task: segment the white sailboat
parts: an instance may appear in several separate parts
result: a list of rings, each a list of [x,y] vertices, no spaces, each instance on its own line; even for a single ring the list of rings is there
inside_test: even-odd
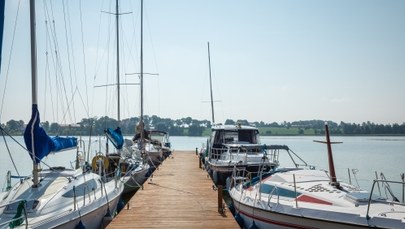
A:
[[[329,172],[312,168],[307,169],[301,168],[279,168],[263,174],[251,181],[239,180],[237,176],[232,180],[237,184],[229,191],[235,210],[235,217],[243,228],[301,228],[305,229],[322,228],[334,228],[338,229],[347,228],[405,228],[405,204],[397,199],[389,190],[391,185],[395,183],[404,187],[405,183],[401,182],[382,180],[375,180],[373,186],[388,188],[388,195],[383,197],[372,189],[370,193],[350,184],[337,181],[334,168],[329,133],[326,125],[326,135],[328,148]]]
[[[140,40],[140,94],[140,120],[136,130],[137,132],[133,140],[134,144],[132,146],[134,150],[140,150],[142,154],[146,156],[149,164],[153,170],[157,168],[164,159],[163,154],[163,149],[152,143],[145,128],[143,109],[144,100],[143,98],[144,94],[143,89],[143,79],[144,75],[143,64],[143,0],[141,0],[141,20],[140,24],[141,28],[140,35],[141,35]]]
[[[37,74],[35,16],[35,0],[30,0],[31,57],[32,87],[32,115],[24,135],[25,143],[33,162],[33,175],[22,179],[2,195],[0,202],[0,228],[73,228],[77,227],[94,228],[100,228],[105,217],[111,218],[114,213],[123,189],[123,185],[115,179],[107,180],[103,177],[85,168],[74,170],[59,166],[41,169],[41,160],[51,152],[57,152],[63,150],[74,149],[78,150],[76,138],[49,137],[39,125],[40,121],[37,98]],[[102,165],[97,162],[100,171],[104,169]]]
[[[105,131],[108,140],[112,142],[117,151],[114,153],[106,153],[106,156],[109,161],[110,166],[109,170],[111,175],[117,170],[121,170],[121,180],[124,184],[124,193],[130,193],[138,190],[146,180],[149,175],[150,166],[144,159],[140,153],[124,144],[125,142],[119,127],[114,130],[108,127]],[[117,53],[116,57],[117,67],[116,65],[117,83],[117,105],[118,125],[121,122],[120,117],[120,60],[119,31],[119,1],[116,0],[116,10],[115,14],[116,18],[116,49]],[[102,157],[102,155],[94,157]]]

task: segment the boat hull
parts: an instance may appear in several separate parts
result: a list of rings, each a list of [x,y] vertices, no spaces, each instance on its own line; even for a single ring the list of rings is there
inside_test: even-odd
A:
[[[340,229],[348,229],[371,228],[384,228],[382,227],[376,227],[365,225],[356,225],[325,220],[315,219],[297,215],[293,215],[285,214],[273,211],[269,211],[258,208],[251,207],[233,199],[233,205],[235,209],[235,216],[239,222],[237,223],[241,223],[244,228],[249,228],[254,224],[259,228],[282,228],[313,229],[317,228]]]
[[[72,171],[64,170],[59,171],[44,171],[43,173],[48,175],[41,182],[39,188],[32,188],[32,182],[30,178],[25,179],[22,183],[19,183],[14,186],[0,204],[0,228],[9,228],[8,222],[18,213],[17,207],[24,199],[27,212],[26,218],[15,228],[74,228],[81,224],[88,228],[102,228],[105,219],[110,219],[114,216],[124,187],[120,181],[113,180],[103,183],[96,174],[83,174]],[[84,187],[98,187],[94,189],[88,189]]]
[[[125,176],[120,179],[124,182],[124,187],[123,194],[125,194],[137,191],[143,184],[147,179],[149,177],[150,169],[149,165],[146,166],[138,171],[133,171],[132,173]]]

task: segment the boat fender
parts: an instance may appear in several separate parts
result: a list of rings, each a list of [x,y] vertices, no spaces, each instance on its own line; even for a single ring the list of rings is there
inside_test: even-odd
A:
[[[92,166],[93,170],[97,170],[98,166],[97,167],[97,162],[98,160],[102,160],[103,162],[104,169],[108,169],[109,165],[109,161],[108,160],[105,156],[101,155],[96,155],[98,156],[93,157],[92,162]]]

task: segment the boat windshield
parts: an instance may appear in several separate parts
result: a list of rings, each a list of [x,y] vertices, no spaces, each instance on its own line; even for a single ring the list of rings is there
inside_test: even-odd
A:
[[[240,144],[260,144],[258,136],[258,131],[254,129],[240,129],[238,130],[218,130],[213,132],[214,143],[215,145],[220,144],[229,144],[233,143]]]

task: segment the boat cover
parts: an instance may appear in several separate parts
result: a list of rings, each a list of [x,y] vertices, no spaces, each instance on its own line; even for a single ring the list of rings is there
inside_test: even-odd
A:
[[[24,135],[24,140],[27,148],[30,153],[31,159],[38,163],[51,152],[56,152],[75,147],[77,146],[77,138],[73,137],[58,137],[60,136],[52,137],[48,136],[44,129],[40,125],[40,116],[37,104],[32,104],[32,114],[31,119],[28,124],[25,130]],[[31,143],[34,142],[34,144]]]
[[[121,131],[119,127],[118,127],[114,130],[110,128],[107,128],[105,132],[105,133],[108,138],[113,144],[116,149],[121,149],[123,147],[124,139],[122,135]]]

